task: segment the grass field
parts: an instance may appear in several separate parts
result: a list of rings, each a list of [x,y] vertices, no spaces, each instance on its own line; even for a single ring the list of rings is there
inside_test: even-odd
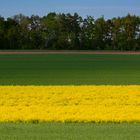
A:
[[[140,85],[140,55],[107,55],[99,54],[101,55],[83,54],[68,54],[70,55],[54,54],[26,55],[8,55],[0,55],[0,85],[86,85]],[[70,123],[41,123],[35,124],[27,123],[29,124],[19,123],[0,123],[0,140],[80,140],[78,139],[85,140],[140,140],[140,123],[122,123],[118,124],[108,123]]]
[[[0,85],[83,85],[87,84],[92,85],[98,85],[102,84],[111,85],[131,85],[140,84],[140,55],[87,55],[82,54],[76,55],[78,54],[72,55],[57,54],[45,55],[33,55],[0,55]]]
[[[136,123],[137,124],[129,124],[125,123],[121,124],[115,124],[111,123],[105,124],[107,123],[102,124],[86,123],[87,124],[81,123],[65,123],[67,124],[59,123],[50,123],[36,124],[32,124],[14,123],[16,124],[10,123],[1,123],[0,126],[0,140],[139,140],[140,138],[140,125]]]

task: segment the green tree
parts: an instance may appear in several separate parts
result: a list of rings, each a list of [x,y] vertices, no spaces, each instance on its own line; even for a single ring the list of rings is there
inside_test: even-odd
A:
[[[101,49],[104,50],[105,48],[106,43],[105,45],[106,33],[105,29],[106,27],[106,23],[104,17],[100,17],[102,18],[98,18],[95,22],[95,44],[97,49]]]
[[[0,49],[5,49],[6,45],[5,34],[5,21],[3,17],[0,17]]]
[[[19,25],[20,27],[20,31],[19,36],[20,34],[19,44],[21,49],[31,49],[32,47],[32,45],[30,39],[30,32],[31,28],[30,27],[31,21],[29,17],[27,16],[25,16],[21,14],[17,15],[16,14],[13,18]]]
[[[86,49],[97,49],[95,43],[95,21],[93,17],[89,16],[85,19],[84,19],[83,23],[82,32],[82,39],[81,39],[83,43],[81,44],[83,44],[83,48]]]

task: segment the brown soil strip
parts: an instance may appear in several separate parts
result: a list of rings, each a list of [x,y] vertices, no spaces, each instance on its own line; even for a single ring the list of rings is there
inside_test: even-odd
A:
[[[24,51],[22,52],[18,51],[20,52],[16,51],[0,51],[0,54],[140,54],[140,52],[128,51],[129,52],[125,51],[124,52],[118,51],[114,52],[116,51],[112,52],[106,51],[88,51],[90,52],[86,51],[46,51],[42,52],[44,51],[38,52],[40,51],[36,52],[38,51],[33,52],[35,51]]]

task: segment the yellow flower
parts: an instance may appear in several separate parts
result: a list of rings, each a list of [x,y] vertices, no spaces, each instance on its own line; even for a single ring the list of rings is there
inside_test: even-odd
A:
[[[93,85],[89,86],[0,86],[0,122],[4,122],[13,121],[13,122],[20,121],[44,121],[49,122],[53,121],[58,122],[125,122],[123,121],[130,122],[136,121],[140,122],[140,86],[96,86]]]

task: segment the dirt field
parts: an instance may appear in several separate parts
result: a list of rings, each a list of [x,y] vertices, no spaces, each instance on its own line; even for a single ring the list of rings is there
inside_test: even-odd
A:
[[[112,51],[114,52],[110,51],[0,51],[0,54],[140,54],[140,52],[130,51],[123,51],[125,52],[117,51]]]

